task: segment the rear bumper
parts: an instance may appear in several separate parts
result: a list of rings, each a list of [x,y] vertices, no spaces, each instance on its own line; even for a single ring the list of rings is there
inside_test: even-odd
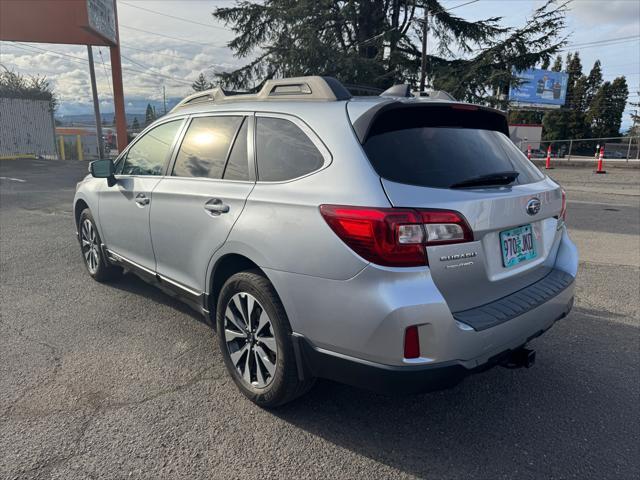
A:
[[[473,370],[486,364],[495,356],[518,347],[546,330],[570,310],[573,301],[574,283],[578,265],[577,250],[563,228],[556,255],[548,260],[549,272],[556,270],[563,272],[560,285],[555,276],[550,278],[553,285],[541,285],[545,288],[536,295],[510,299],[498,305],[491,305],[489,310],[499,317],[476,327],[455,317],[462,312],[453,313],[433,281],[429,268],[393,269],[369,265],[350,280],[332,280],[268,269],[263,269],[280,295],[294,333],[308,340],[317,352],[326,352],[343,359],[355,359],[366,365],[379,365],[391,367],[382,369],[393,373],[395,366],[429,372],[434,368],[459,365],[466,370]],[[416,359],[404,359],[403,342],[406,327],[418,325],[421,357]],[[323,367],[316,367],[321,376],[330,377]]]
[[[495,366],[503,364],[515,350],[525,346],[527,342],[541,335],[557,321],[565,317],[573,306],[573,297],[571,297],[563,312],[559,316],[548,323],[547,327],[532,334],[522,343],[516,342],[511,347],[495,353],[491,356],[475,359],[471,362],[452,361],[426,365],[387,365],[356,358],[323,349],[315,346],[307,339],[299,335],[293,335],[294,343],[300,369],[299,374],[302,379],[309,376],[327,379],[385,394],[415,394],[447,389],[456,385],[469,375],[483,372]]]
[[[391,366],[350,357],[316,347],[303,337],[294,337],[302,364],[300,375],[303,378],[309,376],[327,379],[381,393],[411,394],[446,389],[454,386],[472,372],[458,363],[452,362],[443,364],[420,366]]]

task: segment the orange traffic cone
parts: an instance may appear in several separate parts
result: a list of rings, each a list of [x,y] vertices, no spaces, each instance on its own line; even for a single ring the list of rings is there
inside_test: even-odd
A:
[[[551,145],[549,145],[547,152],[546,160],[545,165],[545,169],[547,169],[548,170],[554,168],[552,167],[551,166]]]
[[[597,170],[593,173],[602,174],[606,174],[606,172],[603,168],[604,148],[605,147],[601,147],[600,149],[597,166]]]
[[[530,162],[531,160],[531,146],[529,143],[527,151],[527,156]]]

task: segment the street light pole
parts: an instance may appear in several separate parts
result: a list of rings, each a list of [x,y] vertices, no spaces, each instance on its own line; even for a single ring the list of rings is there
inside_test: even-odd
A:
[[[168,114],[167,113],[166,95],[166,92],[165,85],[163,85],[163,99],[164,111],[164,115]]]
[[[95,120],[96,124],[96,130],[98,149],[99,158],[104,159],[104,144],[102,134],[102,130],[98,96],[97,91],[96,79],[92,49],[92,45],[87,45],[88,58],[89,64],[90,79],[93,99]]]
[[[426,75],[427,49],[428,23],[428,18],[429,12],[428,7],[429,6],[425,5],[424,10],[424,17],[422,21],[423,26],[422,31],[422,43],[421,66],[420,84],[419,91],[422,92],[425,90]]]

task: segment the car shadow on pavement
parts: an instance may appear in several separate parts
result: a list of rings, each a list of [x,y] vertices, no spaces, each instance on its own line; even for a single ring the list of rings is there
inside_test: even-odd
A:
[[[149,283],[140,278],[136,275],[128,272],[121,278],[108,284],[111,287],[148,299],[153,302],[168,306],[208,326],[212,327],[211,322],[198,312],[174,296],[171,291]]]
[[[598,471],[601,477],[627,478],[633,464],[638,467],[631,448],[621,452],[617,446],[633,444],[638,439],[637,412],[633,404],[637,394],[637,356],[622,358],[603,352],[598,340],[588,336],[580,337],[580,347],[569,357],[560,353],[567,335],[580,324],[583,328],[593,321],[573,313],[564,324],[556,326],[548,338],[539,339],[533,346],[539,350],[538,363],[532,369],[510,370],[498,367],[484,373],[470,377],[452,389],[415,396],[386,396],[321,380],[311,392],[297,401],[273,412],[280,418],[334,444],[411,475],[426,478],[570,478],[588,478]],[[616,336],[627,337],[629,344],[638,332],[628,326],[616,325]],[[621,360],[625,366],[616,365]],[[602,372],[612,372],[605,377]]]

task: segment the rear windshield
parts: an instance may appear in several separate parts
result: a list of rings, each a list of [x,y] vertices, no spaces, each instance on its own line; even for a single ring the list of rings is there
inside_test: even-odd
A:
[[[443,116],[429,114],[431,109],[418,109],[428,118],[411,115],[393,119],[400,111],[388,112],[376,120],[363,147],[376,172],[383,178],[396,182],[434,188],[446,188],[472,178],[508,171],[514,171],[520,173],[513,184],[525,184],[535,182],[544,178],[540,172],[512,142],[504,133],[486,128],[490,122],[469,121],[470,115],[480,119],[477,112],[456,112],[452,114],[461,118],[460,122],[452,121],[451,114]]]

